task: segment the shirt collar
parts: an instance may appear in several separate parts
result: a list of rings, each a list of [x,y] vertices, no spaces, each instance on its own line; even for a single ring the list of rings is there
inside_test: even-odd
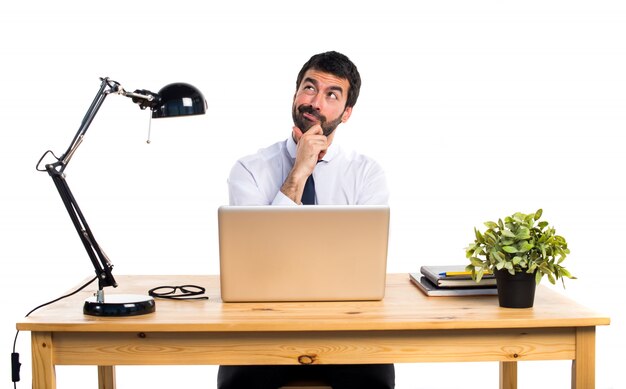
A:
[[[296,149],[297,145],[294,140],[292,135],[287,139],[286,144],[287,150],[291,158],[295,161],[296,155]],[[338,150],[338,146],[335,145],[334,141],[327,150],[326,154],[324,156],[321,161],[330,162],[337,154]]]

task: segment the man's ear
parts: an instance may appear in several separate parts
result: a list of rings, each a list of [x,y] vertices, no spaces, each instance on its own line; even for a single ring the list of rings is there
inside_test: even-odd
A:
[[[342,115],[342,123],[343,123],[347,122],[351,115],[352,109],[352,107],[346,107]]]

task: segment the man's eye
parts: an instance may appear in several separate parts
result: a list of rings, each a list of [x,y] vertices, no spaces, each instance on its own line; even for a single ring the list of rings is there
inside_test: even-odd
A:
[[[338,98],[337,94],[333,92],[332,92],[328,94],[328,97],[334,100],[337,100]]]
[[[303,89],[308,92],[314,91],[314,87],[312,86],[305,86]]]

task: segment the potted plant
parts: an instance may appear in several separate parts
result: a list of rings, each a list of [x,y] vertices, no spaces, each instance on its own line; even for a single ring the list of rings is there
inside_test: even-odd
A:
[[[547,221],[538,222],[542,215],[542,208],[533,214],[525,214],[518,212],[497,222],[489,221],[484,223],[488,229],[482,233],[475,227],[475,241],[466,248],[466,256],[471,263],[465,269],[472,272],[472,276],[478,283],[485,273],[494,273],[496,277],[500,306],[518,308],[533,307],[535,287],[545,275],[553,285],[560,278],[564,284],[564,278],[575,279],[561,264],[570,252],[564,237],[556,235],[555,228],[550,226]]]

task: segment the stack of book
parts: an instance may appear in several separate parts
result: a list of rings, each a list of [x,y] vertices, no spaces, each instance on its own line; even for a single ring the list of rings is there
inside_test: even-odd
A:
[[[465,271],[465,266],[460,265],[456,266],[422,266],[419,273],[409,273],[410,279],[422,292],[429,296],[457,296],[480,295],[497,295],[496,280],[492,274],[485,274],[478,283],[471,278],[471,273]]]

